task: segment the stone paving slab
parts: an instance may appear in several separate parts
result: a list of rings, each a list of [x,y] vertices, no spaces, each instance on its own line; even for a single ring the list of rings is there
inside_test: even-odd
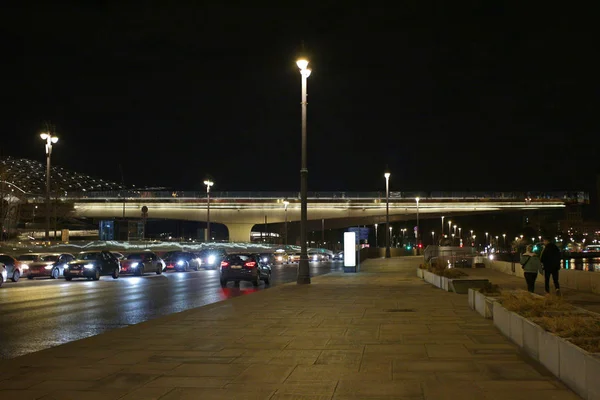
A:
[[[499,399],[579,399],[546,370],[522,353],[489,322],[468,308],[466,297],[442,291],[416,278],[415,269],[422,259],[415,257],[402,258],[367,260],[358,274],[336,273],[314,278],[311,285],[284,285],[109,332],[0,363],[0,399],[78,399],[124,400],[147,399],[173,400],[190,399],[298,399],[397,399],[422,400],[465,399],[492,400]]]

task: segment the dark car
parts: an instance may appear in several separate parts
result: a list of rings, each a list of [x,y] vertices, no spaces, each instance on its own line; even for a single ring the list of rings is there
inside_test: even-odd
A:
[[[66,264],[64,271],[65,280],[70,281],[74,278],[86,278],[89,280],[99,280],[100,276],[109,275],[116,280],[119,276],[121,267],[118,259],[109,251],[89,251],[79,253],[76,259]]]
[[[32,279],[35,277],[49,277],[52,279],[56,279],[63,275],[64,265],[74,259],[74,255],[67,253],[30,253],[17,256],[18,260],[28,264],[29,268],[25,272],[28,279]]]
[[[7,254],[0,254],[0,263],[4,264],[7,274],[8,279],[10,279],[14,282],[17,282],[24,273],[28,270],[29,266],[26,264]]]
[[[268,286],[271,280],[271,268],[266,264],[261,262],[259,254],[231,254],[224,258],[220,265],[220,282],[222,287],[226,286],[228,281],[234,281],[237,285],[241,281],[250,281],[255,286],[259,286],[261,279]]]
[[[215,269],[219,268],[221,261],[227,256],[227,252],[222,249],[203,249],[198,253],[198,257],[200,261],[201,266],[206,269]]]
[[[343,251],[338,253],[333,256],[333,260],[336,261],[343,260],[344,258],[344,253]]]
[[[137,276],[144,275],[145,272],[154,272],[158,275],[162,274],[165,265],[164,261],[153,252],[147,251],[129,254],[120,261],[121,265],[121,274],[131,273]]]
[[[192,269],[196,271],[200,268],[200,261],[198,257],[194,254],[190,252],[180,251],[173,251],[165,254],[164,258],[165,266],[165,270],[186,271],[186,272]]]

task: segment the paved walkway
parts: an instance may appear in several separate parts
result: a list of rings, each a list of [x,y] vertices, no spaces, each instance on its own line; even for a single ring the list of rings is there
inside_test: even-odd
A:
[[[364,272],[356,274],[331,274],[314,279],[311,285],[285,285],[147,322],[0,363],[0,399],[121,400],[176,399],[299,399],[360,399],[563,400],[579,398],[541,367],[522,354],[487,321],[468,308],[466,296],[442,291],[416,278],[415,269],[419,262],[418,258],[370,260],[363,264]]]
[[[527,290],[525,279],[520,277],[514,276],[498,271],[486,268],[480,269],[461,269],[472,277],[479,277],[489,279],[491,283],[499,285],[502,289],[518,289]],[[600,313],[600,295],[593,293],[577,291],[563,286],[561,292],[564,298],[575,306],[583,308],[593,312]],[[545,295],[544,286],[544,277],[539,274],[536,283],[536,294]],[[549,289],[554,290],[552,281]],[[517,262],[516,268],[521,268]],[[588,272],[592,274],[597,272]],[[560,281],[560,272],[559,274],[559,283]]]

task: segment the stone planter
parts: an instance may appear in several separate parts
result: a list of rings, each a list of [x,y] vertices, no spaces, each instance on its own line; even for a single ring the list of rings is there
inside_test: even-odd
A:
[[[546,331],[540,326],[513,312],[506,310],[499,302],[493,301],[493,316],[494,324],[501,332],[529,354],[532,358],[539,362],[570,388],[584,399],[589,400],[600,400],[600,354],[592,354],[558,336]],[[477,301],[477,291],[472,291],[475,306]]]
[[[478,312],[482,316],[487,319],[492,319],[493,315],[493,310],[494,302],[497,301],[495,297],[488,296],[480,292],[476,289],[470,288],[468,290],[469,300],[469,304],[470,308]]]
[[[449,287],[450,291],[453,291],[458,294],[467,294],[469,289],[470,288],[474,288],[479,289],[484,287],[486,283],[490,283],[488,279],[463,279],[460,278],[456,279],[449,279]]]
[[[424,279],[424,270],[420,268],[417,268],[417,277],[421,278],[419,279]]]
[[[440,276],[440,288],[446,291],[449,291],[449,279],[445,277]]]
[[[538,331],[540,327],[527,319],[523,319],[523,326],[522,324],[523,332],[523,343],[522,347],[532,358],[537,359],[539,358],[539,336]]]
[[[505,336],[510,337],[510,324],[511,320],[510,316],[510,312],[503,307],[499,302],[493,302],[493,320],[494,324]]]

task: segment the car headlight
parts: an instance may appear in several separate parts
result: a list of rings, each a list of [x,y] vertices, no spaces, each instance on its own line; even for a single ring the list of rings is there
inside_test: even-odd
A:
[[[139,264],[138,262],[134,262],[130,264],[131,268],[136,268]]]
[[[54,267],[51,265],[43,267],[47,270],[50,270]]]
[[[21,269],[29,269],[29,265],[25,264],[21,264]]]
[[[264,257],[262,261],[265,263],[269,262],[268,261],[268,258],[265,257],[265,259]]]
[[[92,263],[84,265],[84,268],[89,269],[94,268],[94,264],[90,264]]]
[[[178,267],[179,266],[183,266],[184,265],[184,261],[180,261],[182,260],[178,261],[177,262]]]
[[[314,255],[316,256],[313,256],[313,260],[316,261],[318,260],[318,256]]]
[[[210,255],[208,258],[208,264],[214,264],[216,260],[216,257],[214,255]]]

